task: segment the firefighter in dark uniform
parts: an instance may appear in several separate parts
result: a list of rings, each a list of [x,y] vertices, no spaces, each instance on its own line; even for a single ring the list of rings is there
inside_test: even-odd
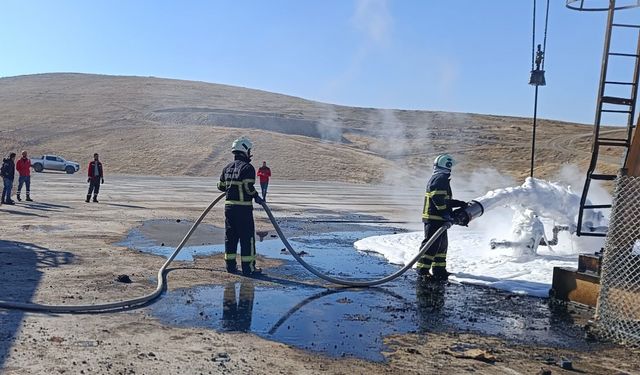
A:
[[[431,236],[447,222],[452,222],[452,209],[458,207],[465,207],[467,202],[452,199],[452,193],[450,185],[450,178],[451,170],[456,163],[454,159],[448,154],[442,154],[435,158],[433,174],[430,179],[427,186],[424,202],[422,218],[424,225],[425,238],[422,243],[420,249],[424,246]],[[418,274],[426,278],[431,277],[438,280],[446,280],[450,274],[446,269],[446,257],[448,245],[447,231],[445,231],[429,248],[425,254],[416,264]],[[431,268],[432,274],[429,273]]]
[[[225,211],[225,259],[227,272],[237,273],[237,264],[236,257],[238,241],[241,248],[241,263],[243,275],[248,276],[260,274],[261,270],[255,267],[256,252],[255,247],[255,229],[253,215],[253,200],[262,205],[263,201],[254,187],[256,174],[254,167],[250,164],[252,144],[249,139],[242,137],[233,142],[232,149],[234,156],[234,161],[228,164],[223,170],[217,186],[219,190],[226,192]]]

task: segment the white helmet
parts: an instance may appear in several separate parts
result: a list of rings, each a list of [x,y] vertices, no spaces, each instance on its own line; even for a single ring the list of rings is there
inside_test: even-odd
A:
[[[235,140],[232,144],[232,152],[241,152],[245,154],[245,155],[249,157],[251,156],[250,152],[253,146],[252,142],[247,138],[243,136]]]
[[[434,161],[434,166],[435,166],[451,170],[456,164],[456,162],[454,158],[448,154],[442,154],[438,156],[437,156],[435,160]]]

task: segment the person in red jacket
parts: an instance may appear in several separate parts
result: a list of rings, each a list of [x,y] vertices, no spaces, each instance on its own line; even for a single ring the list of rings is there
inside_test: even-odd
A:
[[[16,197],[18,201],[22,201],[20,196],[23,183],[26,187],[26,201],[32,201],[30,194],[30,174],[31,164],[27,151],[22,151],[22,157],[17,161],[16,165],[16,169],[19,174],[18,188],[17,189]]]
[[[260,180],[260,184],[262,193],[262,198],[266,201],[267,190],[269,181],[271,174],[270,168],[266,166],[266,161],[263,161],[263,162],[262,166],[258,169],[257,176],[259,176]]]
[[[99,161],[99,157],[98,153],[94,153],[94,160],[89,163],[88,170],[88,177],[89,189],[86,198],[86,202],[89,202],[93,192],[93,202],[98,202],[97,198],[98,192],[99,194],[100,185],[104,183],[103,172],[103,168],[101,162]]]

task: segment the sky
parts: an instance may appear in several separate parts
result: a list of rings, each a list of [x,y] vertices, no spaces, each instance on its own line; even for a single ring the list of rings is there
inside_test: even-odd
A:
[[[533,0],[450,1],[432,0],[149,0],[60,0],[56,1],[4,0],[0,5],[0,77],[52,72],[75,72],[117,75],[151,76],[220,83],[269,91],[335,104],[367,107],[464,112],[531,117],[533,110],[534,88],[528,85],[531,62],[532,14]],[[548,86],[540,88],[538,117],[593,124],[603,45],[606,13],[567,10],[564,0],[551,0],[545,68]],[[637,40],[630,34],[622,34],[613,39],[617,49],[634,52]],[[537,38],[542,43],[545,0],[538,0]],[[611,71],[625,80],[631,79],[632,71],[628,64],[614,64]],[[640,19],[640,9],[631,9],[619,15]]]

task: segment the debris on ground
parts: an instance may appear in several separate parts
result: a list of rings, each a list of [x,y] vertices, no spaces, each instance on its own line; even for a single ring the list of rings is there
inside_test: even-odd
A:
[[[560,367],[567,370],[573,370],[573,368],[572,361],[564,357],[562,357],[559,364]]]
[[[480,349],[476,348],[468,349],[462,349],[462,350],[458,347],[454,347],[442,353],[453,356],[457,358],[471,359],[478,360],[483,362],[492,364],[496,362],[497,358],[492,354],[487,351]]]
[[[118,275],[117,279],[115,279],[119,282],[124,283],[132,283],[132,282],[131,278],[127,275],[125,274],[121,274],[123,275]]]

